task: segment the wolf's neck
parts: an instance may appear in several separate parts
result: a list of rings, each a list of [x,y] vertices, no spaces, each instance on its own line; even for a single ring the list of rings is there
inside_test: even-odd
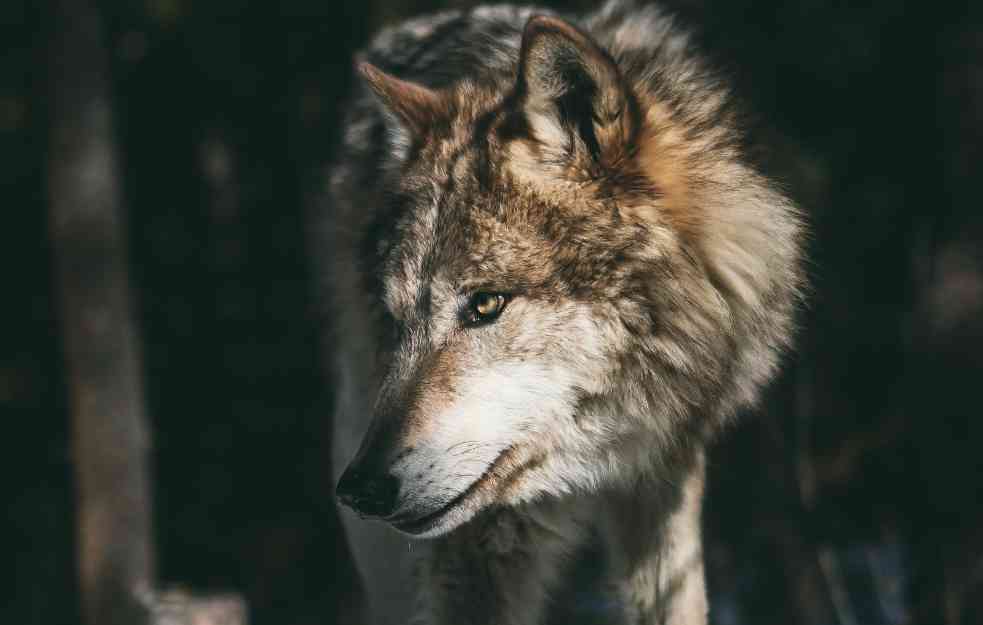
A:
[[[704,477],[702,452],[684,470],[663,480],[639,479],[632,488],[618,488],[596,494],[551,498],[528,504],[491,510],[434,543],[434,550],[422,565],[423,591],[419,624],[541,625],[553,610],[545,598],[562,589],[570,571],[571,555],[587,546],[590,535],[599,536],[607,560],[608,576],[616,592],[614,611],[623,612],[630,622],[648,625],[705,625],[707,616],[700,523]]]
[[[706,623],[707,614],[701,530],[701,515],[705,473],[703,455],[699,453],[696,459],[676,480],[658,482],[640,480],[635,489],[617,491],[609,495],[602,527],[608,542],[613,575],[631,623],[678,625],[701,625]]]

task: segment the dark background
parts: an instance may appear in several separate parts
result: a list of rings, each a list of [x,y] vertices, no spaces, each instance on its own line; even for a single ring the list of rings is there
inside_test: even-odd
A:
[[[979,400],[983,367],[983,2],[671,1],[683,21],[700,27],[700,42],[733,74],[738,93],[760,114],[761,166],[781,179],[810,215],[814,293],[802,319],[800,347],[758,413],[747,418],[712,452],[705,524],[713,621],[719,624],[983,624],[983,412]],[[382,23],[456,2],[288,0],[280,3],[239,0],[111,0],[101,4],[113,95],[134,300],[141,334],[147,408],[153,427],[154,520],[160,579],[202,590],[232,590],[247,597],[254,625],[333,623],[349,604],[353,581],[334,515],[328,457],[331,390],[324,382],[318,306],[306,226],[324,162],[338,130],[338,109],[350,83],[350,55]],[[27,625],[78,622],[72,463],[65,367],[47,217],[50,110],[48,72],[52,6],[28,0],[1,0],[0,5],[0,278],[0,485],[0,623]]]

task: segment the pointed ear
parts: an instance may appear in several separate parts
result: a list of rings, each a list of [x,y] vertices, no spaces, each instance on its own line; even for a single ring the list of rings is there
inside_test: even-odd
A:
[[[437,119],[446,111],[447,105],[445,97],[439,92],[422,85],[397,78],[381,70],[368,62],[357,62],[357,69],[388,110],[393,113],[396,117],[413,136],[418,138],[425,135]]]
[[[586,150],[595,160],[603,162],[618,158],[627,148],[635,129],[637,114],[634,100],[613,58],[587,35],[574,26],[558,18],[547,16],[534,16],[527,22],[522,39],[517,90],[534,135],[541,142],[560,151]]]

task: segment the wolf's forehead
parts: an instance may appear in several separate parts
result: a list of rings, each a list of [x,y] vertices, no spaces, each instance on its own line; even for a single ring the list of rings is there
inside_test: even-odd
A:
[[[394,312],[403,311],[412,306],[422,285],[432,280],[433,270],[433,256],[438,243],[438,225],[440,209],[439,193],[433,193],[413,204],[402,218],[393,235],[383,277],[383,297],[388,308]]]
[[[473,215],[461,207],[460,199],[452,198],[447,186],[433,180],[428,191],[413,202],[401,219],[393,239],[384,282],[386,303],[394,310],[405,310],[420,304],[418,300],[435,288],[447,288],[446,283],[453,274],[453,264],[459,264],[467,257],[469,242],[473,240]]]
[[[497,195],[449,192],[434,185],[432,196],[417,203],[397,230],[384,280],[386,304],[394,311],[409,311],[427,304],[420,299],[451,297],[460,289],[492,285],[509,265],[522,265],[523,250],[533,249],[521,220],[508,218],[499,204],[508,200]]]

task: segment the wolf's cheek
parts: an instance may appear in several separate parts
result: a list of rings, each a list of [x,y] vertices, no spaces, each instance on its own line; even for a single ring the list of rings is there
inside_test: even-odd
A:
[[[450,499],[469,487],[486,472],[505,450],[523,448],[548,439],[547,434],[557,422],[568,419],[577,401],[577,388],[567,369],[526,362],[503,362],[458,378],[453,392],[427,402],[431,412],[422,422],[412,438],[413,453],[404,458],[399,467],[400,472],[412,479],[419,475],[423,484],[417,485],[419,497]]]
[[[603,395],[611,369],[601,345],[611,346],[611,338],[592,314],[591,306],[583,302],[567,301],[549,304],[517,300],[493,326],[466,334],[465,341],[452,346],[418,383],[417,409],[404,443],[413,450],[401,457],[395,469],[402,482],[401,502],[415,517],[433,519],[432,531],[445,530],[489,505],[525,500],[545,493],[554,494],[589,483],[591,478],[574,471],[564,473],[577,479],[550,480],[549,475],[557,474],[556,462],[568,464],[590,455],[588,449],[605,437],[604,426],[597,432],[578,423],[578,410],[585,396]]]
[[[529,362],[504,362],[457,379],[453,395],[447,398],[441,410],[432,417],[428,443],[444,449],[470,441],[479,445],[497,447],[499,451],[511,445],[522,442],[530,435],[541,429],[540,424],[569,415],[576,401],[576,384],[571,372],[562,367]]]

